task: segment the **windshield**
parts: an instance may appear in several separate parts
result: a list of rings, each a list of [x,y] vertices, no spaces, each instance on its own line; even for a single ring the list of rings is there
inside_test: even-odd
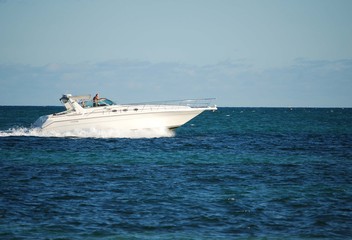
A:
[[[102,98],[98,101],[97,106],[106,106],[117,105],[112,101],[110,100],[105,98]],[[83,108],[86,108],[93,107],[93,101],[91,100],[87,100],[89,101],[81,101],[80,104]]]

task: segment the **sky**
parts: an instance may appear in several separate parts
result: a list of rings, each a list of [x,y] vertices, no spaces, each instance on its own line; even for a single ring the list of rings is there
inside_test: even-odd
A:
[[[101,97],[107,97],[119,103],[214,97],[218,106],[247,107],[352,107],[352,1],[347,0],[68,0],[0,0],[0,105],[60,105],[59,99],[64,92],[76,95],[99,93]]]

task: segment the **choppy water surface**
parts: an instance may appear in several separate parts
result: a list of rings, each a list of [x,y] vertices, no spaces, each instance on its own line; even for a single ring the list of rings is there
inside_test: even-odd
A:
[[[352,109],[319,109],[221,108],[216,112],[206,112],[172,133],[165,130],[132,132],[104,132],[96,131],[64,135],[43,133],[29,126],[41,115],[61,111],[56,107],[0,107],[0,239],[225,239],[257,237],[303,239],[346,239],[352,235]]]

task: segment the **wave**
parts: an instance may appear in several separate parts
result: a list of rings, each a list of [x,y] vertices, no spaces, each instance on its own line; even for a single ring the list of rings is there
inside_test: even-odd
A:
[[[20,136],[33,137],[61,137],[66,138],[66,137],[89,138],[149,138],[172,137],[176,136],[173,131],[166,128],[143,129],[137,130],[122,130],[102,129],[90,128],[90,129],[67,131],[63,132],[43,130],[39,128],[30,128],[18,127],[16,128],[12,128],[4,131],[0,131],[0,137],[16,137]]]

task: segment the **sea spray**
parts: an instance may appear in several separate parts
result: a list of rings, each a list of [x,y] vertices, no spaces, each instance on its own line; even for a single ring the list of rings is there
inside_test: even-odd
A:
[[[93,128],[59,132],[60,131],[47,130],[43,130],[39,128],[30,128],[19,127],[15,128],[11,128],[4,131],[0,131],[0,137],[22,136],[39,137],[65,137],[88,138],[131,138],[135,139],[142,138],[152,138],[169,137],[173,137],[176,135],[173,131],[166,128],[143,129],[133,130],[123,130],[103,129],[99,129]]]

